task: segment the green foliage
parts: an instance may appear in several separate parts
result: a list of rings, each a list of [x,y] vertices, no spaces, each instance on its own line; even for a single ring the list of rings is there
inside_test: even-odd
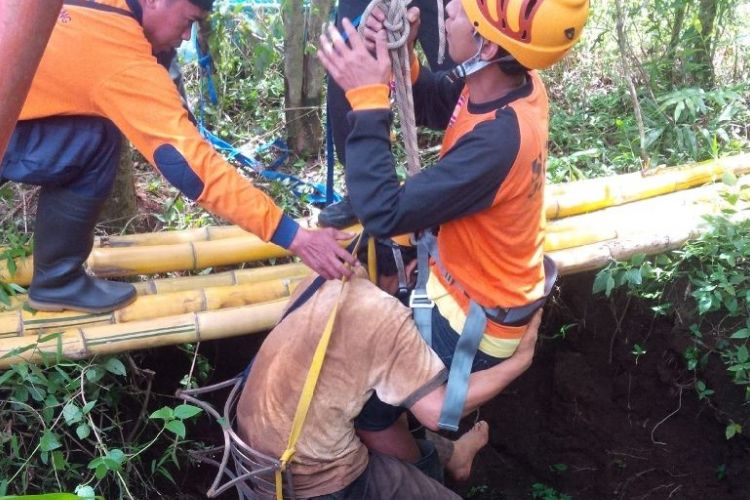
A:
[[[531,497],[535,499],[548,500],[572,500],[572,497],[569,495],[561,493],[551,487],[541,483],[534,483],[531,488]]]
[[[731,381],[744,388],[746,401],[750,403],[750,352],[748,348],[750,335],[750,220],[736,216],[748,209],[741,200],[747,198],[746,188],[734,186],[724,194],[726,205],[720,214],[706,217],[708,229],[701,237],[689,242],[680,250],[648,259],[638,255],[627,262],[614,262],[597,274],[593,288],[594,293],[603,293],[610,297],[617,289],[651,303],[655,315],[674,314],[680,306],[667,298],[671,296],[679,296],[690,300],[686,308],[680,309],[682,321],[687,322],[690,343],[683,352],[686,367],[695,374],[694,387],[700,400],[710,400],[715,392],[699,376],[711,356],[718,357],[723,363]],[[730,420],[726,430],[727,440],[742,432],[742,426]],[[632,353],[636,360],[646,353],[646,347],[635,343]]]
[[[626,40],[626,53],[622,53],[617,40],[615,2],[592,2],[590,17],[580,43],[564,61],[544,73],[550,96],[550,152],[548,164],[548,179],[555,183],[632,171],[640,169],[640,134],[633,103],[623,71],[623,60],[629,70],[642,116],[645,151],[652,165],[673,165],[695,160],[703,160],[748,149],[748,122],[750,118],[750,95],[748,87],[750,44],[746,35],[749,11],[739,3],[726,0],[715,1],[716,11],[704,8],[711,3],[694,0],[658,0],[651,2],[623,1],[623,21]]]
[[[31,236],[20,233],[12,227],[1,230],[2,234],[0,240],[6,242],[5,246],[0,247],[0,261],[4,262],[11,276],[16,273],[16,268],[15,259],[26,257],[32,253]],[[25,293],[25,289],[17,284],[10,283],[0,280],[0,311],[4,306],[10,306],[10,297],[20,293]]]
[[[45,491],[75,490],[78,497],[92,497],[98,492],[107,498],[128,497],[145,498],[154,497],[158,478],[174,481],[169,468],[179,466],[176,453],[186,437],[185,422],[201,412],[199,408],[189,405],[165,406],[145,419],[139,418],[150,398],[151,394],[136,382],[143,377],[142,373],[131,374],[121,359],[115,357],[84,362],[62,361],[52,365],[15,364],[0,374],[0,477],[8,479],[0,481],[0,495]]]

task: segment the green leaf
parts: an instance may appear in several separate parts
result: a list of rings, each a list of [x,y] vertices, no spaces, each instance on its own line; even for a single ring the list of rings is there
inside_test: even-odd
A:
[[[181,438],[185,438],[186,432],[186,428],[184,423],[180,420],[173,420],[166,423],[165,428],[173,433],[177,436]]]
[[[730,338],[735,339],[743,339],[750,338],[750,329],[748,328],[742,328],[730,336]]]
[[[745,363],[750,357],[747,346],[743,345],[738,348],[737,349],[736,353],[737,359],[740,363]]]
[[[109,469],[108,468],[103,462],[96,466],[95,471],[95,476],[97,480],[99,480],[103,479],[106,475]]]
[[[122,450],[118,449],[110,449],[108,453],[106,458],[113,460],[118,466],[122,464],[125,460],[126,456]]]
[[[65,465],[67,464],[65,457],[62,451],[58,450],[53,451],[51,455],[53,468],[57,471],[61,471],[65,469]]]
[[[61,447],[62,445],[58,435],[48,430],[44,432],[40,441],[40,450],[46,452],[51,451]]]
[[[605,290],[607,282],[610,277],[610,270],[606,269],[602,269],[604,270],[599,271],[596,276],[593,284],[592,293],[594,294],[599,293]]]
[[[726,426],[725,435],[727,440],[732,438],[736,435],[742,433],[742,426],[732,421]]]
[[[202,409],[196,406],[187,404],[182,404],[174,408],[174,417],[178,419],[183,420],[190,418],[197,415],[201,413]]]
[[[83,414],[81,410],[76,404],[71,401],[64,406],[62,411],[63,417],[68,425],[72,425],[77,423],[81,421],[83,417]]]
[[[90,486],[86,485],[78,485],[74,491],[78,497],[89,498],[95,498],[95,493],[94,489]]]
[[[87,370],[86,369],[85,375],[87,380],[92,383],[96,383],[101,379],[104,374],[98,367],[94,366]]]
[[[169,407],[165,406],[160,409],[152,413],[149,417],[149,419],[154,420],[159,419],[167,421],[170,421],[174,419],[174,410]]]
[[[82,423],[76,427],[76,435],[77,435],[79,439],[85,439],[90,435],[91,431],[89,425],[85,423]]]
[[[106,370],[114,375],[125,376],[127,372],[125,366],[119,359],[115,358],[111,358],[106,361],[104,366]]]
[[[94,407],[96,403],[96,400],[91,401],[87,402],[81,410],[83,414],[88,414]]]

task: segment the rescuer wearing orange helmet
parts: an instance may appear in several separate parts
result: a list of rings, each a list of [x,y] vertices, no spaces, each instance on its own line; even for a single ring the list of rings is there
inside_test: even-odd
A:
[[[353,110],[348,116],[351,128],[346,145],[346,180],[354,211],[368,232],[379,237],[437,229],[430,251],[429,277],[420,271],[420,279],[426,280],[422,292],[413,297],[415,321],[430,323],[425,336],[456,378],[456,388],[468,378],[468,372],[485,369],[506,360],[516,349],[535,310],[541,307],[550,287],[554,266],[546,266],[543,249],[545,231],[544,192],[548,134],[548,103],[545,87],[536,70],[545,69],[561,59],[579,39],[588,16],[589,0],[451,0],[446,7],[446,32],[450,57],[458,66],[448,74],[435,74],[420,65],[412,50],[411,65],[415,114],[418,125],[445,131],[438,162],[402,183],[396,174],[389,136],[391,123],[389,85],[391,65],[385,41],[384,13],[376,8],[366,21],[364,37],[359,37],[350,23],[344,22],[348,43],[338,31],[331,29],[322,37],[318,56],[334,80],[344,89]],[[402,428],[394,424],[402,410],[374,400],[366,406],[358,421],[359,436],[372,448],[405,440]],[[440,424],[452,430],[461,414],[463,399],[452,410],[444,406]],[[407,17],[412,25],[411,48],[419,25],[419,11],[410,8]],[[407,449],[395,451],[399,458],[416,461]]]

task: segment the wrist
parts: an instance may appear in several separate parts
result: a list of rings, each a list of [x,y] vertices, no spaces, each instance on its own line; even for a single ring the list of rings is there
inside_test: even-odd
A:
[[[377,83],[362,86],[351,89],[346,92],[346,96],[351,106],[353,111],[373,109],[390,109],[389,90],[388,85],[381,83]]]

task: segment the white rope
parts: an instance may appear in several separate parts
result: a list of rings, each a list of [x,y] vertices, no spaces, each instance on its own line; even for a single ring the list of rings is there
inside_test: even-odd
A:
[[[407,159],[407,170],[410,176],[420,172],[420,166],[411,82],[411,74],[409,60],[410,56],[406,42],[410,32],[410,26],[406,16],[408,0],[372,0],[362,15],[359,30],[362,34],[367,20],[375,7],[380,6],[386,17],[384,24],[387,32],[388,45],[392,63],[392,71],[395,82],[395,98],[398,111],[401,121],[401,128]]]

